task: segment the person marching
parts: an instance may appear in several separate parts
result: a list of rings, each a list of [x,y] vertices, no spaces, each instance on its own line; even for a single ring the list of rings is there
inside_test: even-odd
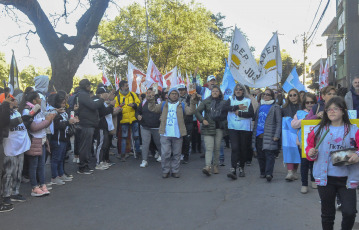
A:
[[[254,116],[254,110],[246,89],[242,84],[237,84],[234,89],[234,94],[225,102],[224,110],[228,111],[228,115],[227,115],[229,135],[232,149],[231,160],[231,166],[230,171],[226,176],[234,180],[237,179],[236,170],[237,164],[239,161],[239,177],[244,177],[245,175],[244,169],[245,163],[248,159],[247,154],[249,154],[251,150],[251,146],[247,144],[251,142],[252,128],[252,120]]]
[[[359,164],[353,164],[359,162],[358,150],[359,142],[359,136],[358,127],[350,122],[347,111],[347,107],[343,98],[339,97],[334,97],[326,102],[321,122],[309,134],[307,140],[306,154],[309,161],[314,161],[313,175],[318,186],[318,191],[321,201],[321,210],[322,228],[326,230],[333,229],[336,211],[335,203],[337,192],[340,196],[342,207],[342,218],[341,229],[346,230],[352,229],[354,224],[357,210],[356,209],[357,200],[356,195],[356,189],[359,183]],[[356,152],[347,154],[349,158],[348,162],[352,165],[347,165],[333,166],[331,152],[348,148],[354,148]]]

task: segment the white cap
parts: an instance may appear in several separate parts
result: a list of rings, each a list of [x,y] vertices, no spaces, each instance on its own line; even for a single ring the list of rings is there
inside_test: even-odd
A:
[[[216,80],[216,77],[213,75],[211,75],[207,77],[207,82],[211,81],[212,80]]]

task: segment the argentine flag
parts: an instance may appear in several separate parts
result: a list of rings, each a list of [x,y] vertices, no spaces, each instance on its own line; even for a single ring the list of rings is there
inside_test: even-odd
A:
[[[283,85],[283,90],[284,90],[288,93],[290,90],[294,88],[298,90],[299,91],[303,91],[307,92],[304,85],[299,81],[299,77],[296,70],[296,68],[295,66],[291,72]]]
[[[232,96],[233,94],[234,88],[236,85],[235,81],[231,72],[228,65],[227,61],[226,60],[226,65],[224,74],[222,83],[220,87],[221,90],[224,96],[224,100],[228,100],[229,96]]]

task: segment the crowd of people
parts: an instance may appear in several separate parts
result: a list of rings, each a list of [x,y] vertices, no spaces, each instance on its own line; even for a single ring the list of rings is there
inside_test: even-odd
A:
[[[200,152],[204,159],[202,173],[206,176],[219,173],[219,166],[224,166],[224,146],[231,146],[231,163],[226,176],[231,180],[235,180],[239,177],[245,177],[245,167],[250,166],[253,158],[257,158],[259,165],[259,177],[271,182],[273,178],[274,165],[283,144],[283,160],[286,165],[288,172],[284,179],[289,182],[299,179],[297,173],[300,164],[301,183],[300,193],[308,193],[309,179],[312,189],[318,189],[321,200],[323,229],[333,229],[336,199],[341,206],[343,218],[342,229],[352,229],[356,214],[356,190],[359,180],[359,160],[357,153],[349,154],[349,165],[332,166],[330,152],[337,150],[358,147],[359,135],[357,126],[350,123],[347,110],[359,111],[359,77],[353,80],[351,89],[344,94],[332,86],[328,86],[322,89],[319,97],[313,94],[291,89],[285,98],[283,91],[266,88],[263,93],[260,89],[251,90],[246,86],[239,83],[234,87],[233,93],[226,101],[215,76],[211,75],[204,86],[197,85],[195,93],[189,94],[186,86],[182,84],[162,91],[151,87],[142,95],[130,92],[128,82],[123,80],[119,84],[119,91],[110,90],[102,84],[94,87],[89,80],[83,79],[71,95],[63,91],[48,93],[49,80],[47,76],[35,76],[35,88],[29,87],[23,92],[16,91],[11,96],[9,88],[5,88],[0,96],[0,153],[1,189],[2,201],[0,205],[0,212],[12,211],[13,206],[12,202],[21,202],[27,199],[18,192],[22,181],[29,180],[31,185],[31,196],[37,197],[49,195],[52,185],[62,185],[72,180],[73,176],[65,171],[65,156],[72,147],[70,139],[73,140],[74,162],[78,164],[77,174],[88,175],[94,173],[94,170],[106,170],[114,164],[109,157],[112,140],[117,139],[117,150],[116,157],[124,163],[132,151],[135,156],[142,157],[140,168],[147,168],[149,155],[153,155],[161,165],[163,178],[180,178],[180,165],[189,163],[192,152]],[[291,128],[297,131],[297,154],[287,150],[287,136],[283,135],[282,121],[289,119]],[[300,133],[302,120],[322,120],[309,135],[307,140],[302,140]],[[45,180],[45,162],[49,156],[51,164],[51,181]],[[302,141],[307,141],[306,157],[301,156]],[[90,163],[92,153],[96,158],[96,164],[93,169]]]

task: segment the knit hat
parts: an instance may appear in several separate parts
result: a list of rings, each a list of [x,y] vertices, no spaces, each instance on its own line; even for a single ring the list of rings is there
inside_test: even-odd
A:
[[[179,96],[179,89],[178,91],[177,87],[174,87],[170,89],[168,93],[168,95],[170,95],[172,91],[176,91],[178,94]]]

